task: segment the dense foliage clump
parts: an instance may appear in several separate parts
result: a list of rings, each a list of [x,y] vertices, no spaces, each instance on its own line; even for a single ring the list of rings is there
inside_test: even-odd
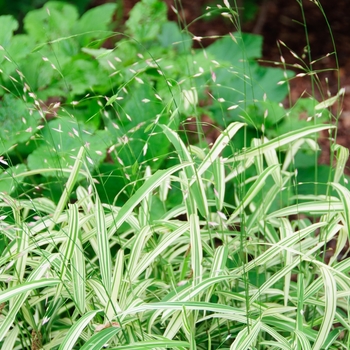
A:
[[[166,3],[158,0],[143,0],[135,4],[122,34],[112,29],[118,7],[114,4],[101,5],[80,15],[75,6],[61,2],[49,2],[41,9],[30,11],[24,19],[24,33],[16,34],[18,23],[12,16],[0,16],[0,119],[1,123],[0,228],[0,346],[5,349],[278,349],[346,349],[349,337],[347,294],[349,286],[347,249],[350,229],[348,181],[343,173],[349,150],[335,144],[336,118],[328,108],[340,99],[344,91],[320,103],[313,97],[301,98],[292,107],[285,102],[294,74],[282,60],[278,67],[265,67],[256,62],[261,56],[262,37],[236,30],[205,48],[194,48],[193,43],[202,40],[167,19]],[[318,167],[318,137],[329,134],[336,166]],[[216,11],[238,24],[237,12],[225,1]]]

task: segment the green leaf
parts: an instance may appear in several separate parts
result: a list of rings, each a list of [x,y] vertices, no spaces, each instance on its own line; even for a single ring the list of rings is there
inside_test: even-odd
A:
[[[327,121],[329,116],[329,112],[325,109],[321,111],[316,112],[315,107],[317,103],[318,103],[316,99],[312,97],[302,98],[298,99],[294,105],[287,111],[286,116],[283,121],[279,125],[278,130],[274,131],[279,135],[308,126],[310,123],[315,124],[319,124],[323,123]]]
[[[79,230],[78,219],[78,208],[76,203],[70,205],[67,213],[68,217],[68,231],[66,234],[67,237],[65,247],[64,245],[64,250],[62,253],[62,262],[60,272],[60,278],[62,282],[58,287],[56,296],[56,300],[61,297],[62,289],[63,289],[66,278],[67,271],[69,271],[69,266],[72,262],[72,258],[74,253],[74,250],[77,249],[77,243]],[[81,305],[81,302],[78,303]]]
[[[78,12],[75,6],[63,2],[55,1],[48,1],[43,8],[29,12],[24,19],[24,27],[28,34],[39,42],[48,41],[61,37],[65,37],[69,35],[73,26],[74,26],[78,19]]]
[[[318,111],[318,110],[322,110],[331,106],[338,100],[339,100],[339,98],[345,94],[345,89],[343,88],[341,88],[338,93],[334,96],[322,102],[315,106],[315,110]]]
[[[246,110],[242,111],[241,114],[245,121],[251,125],[260,131],[263,124],[266,131],[270,129],[275,128],[275,124],[285,117],[286,113],[285,109],[275,102],[269,100],[267,101],[257,101],[253,104],[249,105]]]
[[[138,343],[134,343],[127,345],[115,347],[111,348],[111,350],[124,350],[131,349],[129,350],[139,349],[143,350],[144,349],[167,348],[175,349],[177,348],[184,347],[188,348],[189,347],[189,343],[185,341],[167,340],[155,340],[153,341],[143,341]]]
[[[163,111],[164,106],[154,95],[154,91],[149,84],[140,84],[135,82],[129,85],[129,89],[132,90],[132,94],[125,96],[122,104],[117,107],[118,115],[119,119],[109,119],[106,123],[107,128],[113,140],[118,139],[128,140],[120,144],[116,148],[116,152],[112,152],[111,156],[115,159],[116,163],[121,159],[125,167],[125,170],[132,178],[133,172],[131,167],[136,163],[140,164],[145,162],[152,167],[152,170],[157,169],[168,153],[170,143],[159,126],[168,122],[168,117]],[[113,97],[106,103],[113,103]],[[144,78],[144,74],[139,76]],[[118,125],[117,129],[114,125]]]
[[[166,4],[162,1],[156,0],[142,0],[136,4],[130,12],[130,16],[126,23],[126,26],[129,34],[131,34],[136,40],[140,42],[144,42],[156,39],[161,30],[161,26],[167,21],[167,8]]]
[[[13,35],[13,32],[18,29],[18,23],[12,16],[8,15],[2,15],[4,16],[0,16],[0,44],[5,50],[9,45]],[[3,57],[3,53],[1,53],[0,62],[2,61],[1,57]],[[3,51],[1,49],[0,52],[1,52]]]
[[[120,331],[120,328],[113,327],[109,327],[98,332],[91,337],[80,349],[83,350],[98,350],[102,349],[104,345],[108,343],[108,342],[114,335]]]
[[[108,26],[112,21],[114,13],[117,7],[117,4],[107,3],[91,9],[84,13],[77,23],[76,23],[71,32],[79,34],[84,33],[84,35],[77,37],[81,47],[82,46],[86,46],[91,43],[94,39],[100,39],[110,33],[102,33],[108,30]]]
[[[112,266],[112,261],[107,232],[104,210],[102,206],[101,202],[98,196],[96,196],[95,207],[95,218],[97,234],[97,248],[98,246],[97,256],[99,260],[100,270],[101,275],[102,279],[102,283],[107,293],[110,295],[111,290]]]
[[[321,266],[320,268],[322,277],[324,284],[325,289],[324,302],[324,314],[322,314],[322,323],[320,328],[318,332],[317,338],[313,346],[313,350],[317,350],[322,349],[332,328],[337,305],[337,291],[335,278],[333,274],[335,273],[330,270],[328,266]]]
[[[249,158],[250,157],[254,157],[260,154],[262,154],[266,151],[273,149],[277,149],[282,146],[288,144],[301,138],[321,131],[327,129],[332,129],[336,127],[332,125],[319,125],[321,126],[314,125],[316,126],[311,126],[298,130],[287,133],[265,143],[260,146],[251,148],[246,151],[235,155],[226,162],[232,162]]]
[[[178,26],[175,22],[167,22],[162,25],[160,34],[158,35],[158,39],[163,47],[170,49],[173,48],[181,53],[187,53],[192,46],[192,38],[187,34],[181,32]]]
[[[18,165],[8,168],[3,172],[1,173],[0,178],[0,192],[4,192],[10,194],[13,192],[23,183],[25,176],[20,175],[26,171],[26,166],[23,164],[18,164]]]
[[[38,147],[28,158],[28,165],[31,170],[37,169],[64,168],[73,166],[75,161],[76,156],[80,147],[84,146],[86,149],[86,163],[91,170],[98,166],[104,158],[106,154],[106,148],[110,145],[104,142],[110,142],[106,137],[106,132],[101,130],[97,132],[81,123],[77,123],[74,119],[62,118],[51,120],[42,131],[42,138],[46,142]],[[43,174],[46,176],[66,176],[68,175],[55,171]]]
[[[0,155],[9,151],[12,147],[21,142],[26,142],[35,132],[40,119],[39,113],[35,112],[31,115],[30,115],[27,104],[20,99],[16,98],[9,94],[6,94],[0,102]]]
[[[166,135],[175,148],[178,156],[181,163],[189,163],[191,166],[186,167],[184,171],[186,175],[187,181],[189,184],[188,188],[190,200],[193,198],[200,212],[204,217],[208,217],[208,208],[205,190],[202,177],[198,175],[195,166],[191,162],[193,161],[192,156],[184,143],[181,139],[178,133],[175,132],[167,126],[161,125],[165,135]],[[207,159],[202,165],[203,171],[210,166],[210,161],[209,163]],[[216,148],[222,147],[222,143],[219,143]],[[189,214],[194,214],[194,211]],[[189,205],[192,202],[188,202]]]
[[[108,76],[107,72],[103,70],[96,60],[77,59],[73,61],[69,61],[63,66],[62,70],[62,74],[64,78],[59,80],[53,87],[58,88],[61,90],[58,94],[61,96],[67,96],[67,87],[69,88],[69,92],[73,95],[81,95],[87,92],[91,91],[91,87],[98,91],[98,87],[103,87],[103,92],[106,88],[106,83],[108,80]]]
[[[62,342],[59,348],[59,350],[69,350],[73,349],[76,342],[80,336],[82,332],[87,325],[95,316],[101,310],[94,310],[88,312],[83,316],[76,322],[71,327]]]
[[[138,204],[150,193],[156,188],[160,186],[161,182],[165,181],[170,175],[182,169],[191,165],[189,162],[184,164],[179,164],[165,170],[159,170],[150,177],[144,183],[133,195],[124,205],[119,211],[117,216],[113,222],[112,229],[109,230],[109,235],[116,230],[115,229],[120,227],[127,217]]]
[[[217,40],[211,45],[208,47],[207,52],[216,58],[214,59],[224,62],[228,62],[235,65],[235,68],[243,64],[239,62],[244,58],[245,60],[260,58],[262,54],[262,46],[263,40],[262,36],[252,34],[238,33],[234,33],[234,39],[230,36],[225,36],[224,38]]]
[[[18,285],[12,288],[7,289],[4,293],[4,290],[0,295],[0,303],[6,302],[10,299],[15,297],[21,294],[27,293],[35,289],[40,288],[57,285],[60,281],[59,279],[55,278],[48,279],[46,278],[44,279],[35,280],[31,281],[28,281],[20,285]]]
[[[257,338],[261,328],[261,322],[259,321],[255,321],[255,324],[248,328],[248,327],[243,328],[243,330],[239,332],[235,340],[232,344],[230,348],[230,350],[238,350],[249,349],[253,342],[255,342]]]

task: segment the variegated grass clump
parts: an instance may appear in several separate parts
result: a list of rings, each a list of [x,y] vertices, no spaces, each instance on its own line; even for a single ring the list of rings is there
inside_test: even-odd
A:
[[[269,140],[256,139],[252,146],[224,160],[220,154],[244,123],[235,122],[222,132],[209,151],[199,152],[185,145],[177,133],[163,125],[163,130],[175,148],[179,164],[152,174],[148,167],[143,176],[143,183],[128,201],[121,207],[101,203],[87,168],[85,150],[81,148],[72,171],[58,205],[48,199],[18,200],[1,193],[1,207],[8,212],[2,218],[0,230],[10,244],[0,255],[1,306],[0,335],[2,349],[166,349],[338,349],[347,344],[349,335],[348,304],[350,280],[348,273],[350,266],[349,259],[338,261],[348,240],[349,226],[350,192],[339,182],[347,156],[346,150],[340,147],[338,161],[342,161],[329,185],[339,196],[313,196],[291,199],[292,204],[272,211],[273,202],[297,180],[296,172],[287,171],[291,156],[280,163],[276,151],[282,147],[295,154],[294,147],[321,130],[332,129],[332,125],[312,126]],[[178,187],[182,196],[181,204],[155,219],[149,214],[156,198],[165,204],[171,187]],[[244,180],[251,183],[250,190],[243,194],[239,186],[229,186],[252,167],[256,167],[258,175]],[[76,187],[76,201],[66,206],[79,174],[87,179],[88,187]],[[323,259],[328,243],[337,236],[337,246],[328,261]],[[265,186],[268,177],[273,181],[270,187]],[[224,200],[232,197],[234,205]]]

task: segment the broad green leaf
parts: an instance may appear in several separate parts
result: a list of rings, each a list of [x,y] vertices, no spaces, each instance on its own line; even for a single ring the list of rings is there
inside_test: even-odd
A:
[[[306,127],[310,125],[310,123],[315,124],[327,123],[329,119],[329,112],[326,110],[319,111],[315,111],[315,107],[318,103],[316,99],[311,96],[307,98],[299,98],[287,112],[285,117],[278,127],[278,130],[275,130],[276,135],[272,135],[274,136],[284,134],[288,132],[300,129]],[[304,118],[300,118],[301,115]]]
[[[3,49],[7,49],[7,48],[10,44],[13,34],[14,31],[18,29],[18,23],[12,16],[8,15],[2,15],[4,16],[0,16],[0,45]],[[3,50],[0,50],[0,63],[2,62],[4,53]]]
[[[168,154],[170,143],[160,127],[168,122],[168,116],[163,112],[164,105],[155,97],[155,93],[150,83],[146,83],[148,78],[143,75],[137,76],[145,80],[144,84],[133,81],[127,87],[133,92],[124,96],[122,102],[114,103],[117,113],[118,118],[111,118],[106,122],[106,126],[110,135],[111,140],[123,140],[123,142],[118,142],[114,151],[110,153],[116,163],[121,163],[123,168],[123,176],[127,173],[132,180],[139,169],[138,164],[145,164],[151,166],[153,171],[158,168]],[[111,97],[110,104],[113,100],[113,97]],[[137,167],[133,168],[136,163]]]
[[[89,127],[85,127],[83,124],[67,118],[60,118],[50,121],[42,131],[42,138],[46,141],[28,156],[28,165],[31,170],[37,169],[64,168],[73,166],[79,149],[82,147],[86,147],[86,164],[91,170],[98,166],[105,156],[106,149],[109,145],[105,132],[96,132]],[[44,176],[68,176],[64,173],[54,171],[44,174]]]
[[[192,44],[192,38],[187,34],[181,32],[178,26],[175,22],[167,22],[162,25],[160,34],[158,35],[158,39],[163,47],[170,49],[174,49],[181,53],[187,53],[190,48],[191,48]]]
[[[106,35],[110,35],[106,31],[108,30],[108,26],[112,21],[113,16],[115,11],[117,7],[117,4],[107,3],[102,5],[95,7],[85,12],[72,29],[72,33],[77,33],[79,34],[84,33],[84,35],[77,37],[81,47],[82,46],[86,46],[92,43],[92,41],[95,39],[103,40]]]
[[[262,54],[262,45],[263,39],[261,36],[257,35],[241,33],[235,33],[234,36],[235,40],[230,36],[225,36],[224,38],[217,40],[211,45],[208,47],[207,52],[213,55],[216,59],[224,62],[227,61],[235,65],[235,69],[237,68],[236,66],[242,64],[240,62],[242,58],[246,59],[253,59],[260,58]]]
[[[0,174],[0,192],[5,192],[9,194],[10,194],[16,190],[23,182],[25,177],[25,173],[27,169],[25,165],[23,164],[18,164],[18,165],[11,167],[7,168],[5,171]]]
[[[263,101],[254,100],[254,103],[249,105],[245,110],[241,111],[241,114],[245,121],[256,129],[259,130],[270,130],[276,128],[276,124],[282,119],[286,116],[286,111],[278,102],[267,100],[266,101],[262,100]]]
[[[76,7],[67,3],[55,1],[48,1],[43,8],[37,10],[33,10],[28,13],[24,19],[24,27],[28,34],[34,38],[39,42],[53,40],[60,37],[66,36],[70,33],[71,29],[78,19],[78,13]]]
[[[0,122],[1,126],[0,133],[0,155],[8,152],[19,143],[28,141],[33,134],[34,134],[39,123],[40,117],[39,113],[35,112],[31,115],[29,111],[28,106],[24,101],[9,94],[6,94],[0,102]]]
[[[162,24],[164,24],[167,20],[167,8],[165,3],[161,1],[157,0],[142,0],[137,3],[130,12],[129,17],[126,23],[128,34],[131,34],[137,41],[141,42],[145,42],[156,39],[160,32]]]

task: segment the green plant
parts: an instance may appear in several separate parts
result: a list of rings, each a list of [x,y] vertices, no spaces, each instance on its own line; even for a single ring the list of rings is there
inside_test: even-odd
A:
[[[165,3],[154,0],[143,0],[134,7],[123,35],[108,30],[116,6],[107,5],[90,10],[79,19],[74,6],[52,1],[43,9],[30,12],[25,19],[26,34],[16,35],[0,29],[2,76],[1,118],[7,127],[1,132],[1,163],[4,169],[0,179],[0,319],[0,344],[2,348],[27,349],[166,349],[337,349],[349,345],[348,311],[349,263],[342,253],[348,241],[350,192],[343,171],[349,154],[344,147],[333,145],[337,165],[332,172],[326,167],[326,181],[314,177],[309,180],[325,187],[317,193],[314,184],[302,184],[310,168],[317,165],[318,135],[325,131],[334,132],[336,126],[322,123],[331,119],[329,108],[343,93],[319,103],[314,98],[300,99],[292,108],[283,105],[293,73],[285,69],[261,67],[255,60],[261,56],[261,37],[238,33],[220,39],[206,49],[192,49],[192,40],[200,40],[167,21]],[[218,132],[212,144],[206,138],[204,121],[205,116]],[[11,17],[0,17],[1,23],[14,30],[17,24]],[[328,244],[336,239],[336,247],[332,255],[326,254]],[[224,1],[226,11],[236,20],[236,12]],[[304,111],[310,119],[298,119]]]
[[[347,327],[344,318],[347,306],[341,301],[348,288],[348,263],[338,263],[337,259],[347,239],[348,218],[342,214],[347,212],[349,191],[336,181],[332,184],[341,199],[312,196],[308,202],[287,206],[279,210],[271,210],[273,202],[289,189],[287,185],[296,175],[283,170],[277,159],[276,149],[333,126],[311,126],[237,153],[225,161],[218,156],[244,124],[235,122],[226,129],[203,159],[193,162],[193,156],[177,134],[165,125],[162,130],[176,148],[180,163],[166,170],[159,170],[153,175],[147,167],[142,185],[122,207],[101,204],[81,148],[68,182],[67,190],[63,193],[58,206],[48,199],[15,200],[3,193],[1,205],[14,222],[3,221],[2,228],[7,247],[1,255],[1,279],[10,286],[0,297],[4,314],[0,328],[1,339],[7,334],[4,346],[14,346],[19,336],[23,348],[29,347],[37,334],[47,348],[71,349],[75,343],[81,348],[98,349],[107,342],[110,349],[167,347],[208,349],[231,344],[231,349],[244,349],[253,344],[276,346],[280,343],[289,350],[295,341],[308,349],[312,343],[315,349],[326,343],[332,344],[336,335]],[[224,201],[228,185],[244,171],[263,163],[262,157],[268,162],[258,177],[250,179],[252,185],[240,202],[229,204]],[[328,266],[315,257],[335,235],[342,237]],[[77,202],[64,209],[80,170],[90,183],[88,192],[82,186],[76,189]],[[182,201],[178,207],[165,210],[168,186],[181,188]],[[286,216],[306,213],[319,216],[319,221],[312,224],[308,218],[288,221]],[[269,176],[274,184],[268,189],[264,185]],[[340,322],[336,332],[330,332],[333,324]],[[187,221],[179,221],[179,215],[186,215]],[[231,171],[224,165],[237,164]],[[15,328],[7,332],[15,320]]]
[[[241,132],[233,142],[238,149],[260,133],[269,137],[284,133],[291,125],[298,130],[306,121],[296,121],[302,109],[312,113],[315,102],[309,99],[303,99],[289,111],[279,105],[288,92],[287,85],[276,85],[292,76],[290,71],[259,66],[255,60],[261,56],[261,37],[244,34],[236,34],[217,41],[207,49],[191,50],[192,41],[189,34],[181,32],[175,24],[166,20],[166,4],[155,0],[139,2],[132,11],[126,26],[127,37],[122,37],[108,30],[116,5],[108,4],[89,10],[78,20],[77,10],[71,5],[60,2],[48,2],[43,9],[31,11],[24,19],[26,34],[12,35],[18,24],[9,16],[1,16],[3,31],[0,36],[2,48],[0,59],[2,66],[1,83],[3,87],[2,116],[14,129],[4,128],[1,153],[8,158],[7,162],[14,166],[26,160],[29,170],[43,168],[56,170],[44,173],[44,178],[31,179],[34,184],[43,183],[43,195],[49,191],[59,198],[59,187],[53,179],[59,175],[64,177],[68,174],[59,170],[72,166],[79,145],[87,144],[90,167],[104,183],[99,192],[104,200],[112,201],[127,183],[136,179],[148,164],[154,169],[166,166],[164,162],[170,148],[170,143],[161,132],[160,125],[170,123],[174,130],[187,123],[186,119],[191,115],[195,116],[199,134],[201,115],[208,115],[214,124],[221,128],[236,120],[245,120],[250,127],[245,135]],[[100,47],[107,39],[112,42],[117,41],[114,49]],[[201,101],[202,108],[189,99],[190,94]],[[21,114],[23,124],[11,122]],[[317,118],[318,123],[326,119]]]

